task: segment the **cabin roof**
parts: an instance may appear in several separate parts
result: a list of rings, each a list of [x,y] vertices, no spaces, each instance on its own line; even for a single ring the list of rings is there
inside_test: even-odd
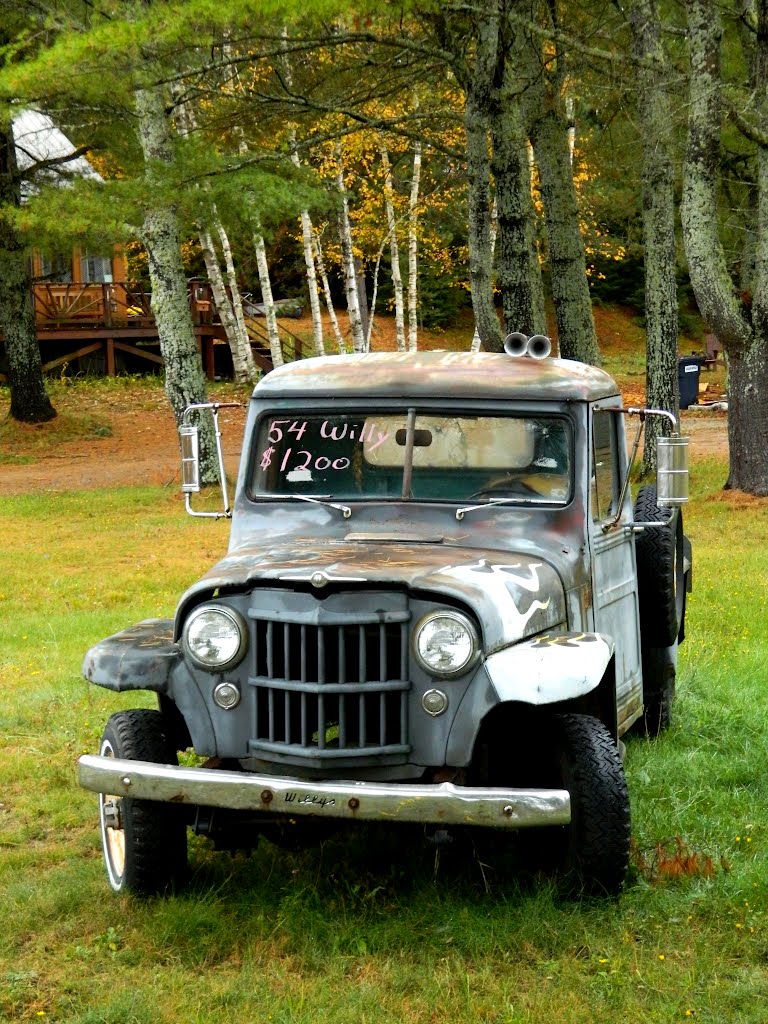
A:
[[[39,111],[29,109],[21,111],[13,117],[12,130],[18,166],[23,171],[42,161],[63,158],[75,151],[76,147],[54,123],[50,116]],[[44,178],[49,181],[61,182],[73,177],[83,177],[101,181],[101,177],[83,155],[44,171]]]

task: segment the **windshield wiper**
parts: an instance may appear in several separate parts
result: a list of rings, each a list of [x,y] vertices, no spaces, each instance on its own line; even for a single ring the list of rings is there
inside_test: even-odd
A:
[[[528,496],[526,497],[509,497],[491,498],[480,504],[461,508],[456,510],[456,520],[461,521],[466,513],[486,508],[493,505],[508,504],[522,505],[541,504],[549,504],[549,499],[536,499]]]
[[[345,505],[339,504],[329,500],[331,496],[323,496],[313,497],[297,494],[289,494],[291,495],[280,496],[294,499],[314,503],[333,508],[342,512],[343,518],[347,519],[351,517],[351,508]]]

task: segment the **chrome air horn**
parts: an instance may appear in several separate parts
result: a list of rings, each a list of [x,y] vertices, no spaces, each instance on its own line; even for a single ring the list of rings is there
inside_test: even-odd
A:
[[[507,354],[516,358],[526,355],[539,360],[547,358],[551,354],[552,345],[551,341],[546,335],[538,334],[529,337],[517,331],[508,335],[504,341],[504,349]]]

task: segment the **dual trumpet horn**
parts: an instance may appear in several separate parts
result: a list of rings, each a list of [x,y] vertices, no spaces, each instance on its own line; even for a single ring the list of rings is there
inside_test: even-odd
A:
[[[539,360],[547,358],[551,354],[552,344],[550,338],[541,334],[537,334],[530,337],[517,331],[508,335],[504,341],[504,349],[507,354],[514,357],[528,356]]]

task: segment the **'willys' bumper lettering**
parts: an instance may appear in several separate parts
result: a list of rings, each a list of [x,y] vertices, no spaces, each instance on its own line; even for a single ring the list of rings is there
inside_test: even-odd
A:
[[[450,825],[465,825],[515,829],[538,826],[568,824],[571,818],[569,793],[560,789],[523,789],[462,787],[447,783],[426,785],[312,781],[212,769],[183,767],[89,755],[84,755],[79,762],[79,782],[88,790],[139,799],[252,811],[363,820],[385,820]]]

